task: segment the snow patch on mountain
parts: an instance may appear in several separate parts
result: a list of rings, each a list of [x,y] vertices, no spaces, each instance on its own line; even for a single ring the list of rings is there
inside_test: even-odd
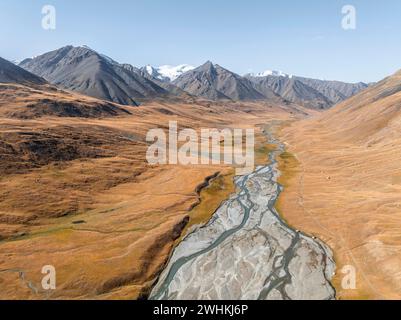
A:
[[[149,65],[146,66],[145,69],[148,74],[162,81],[173,81],[183,74],[196,68],[192,66],[187,64],[183,64],[177,66],[165,65],[157,67],[153,67]]]
[[[151,75],[153,75],[155,71],[153,67],[149,65],[148,65],[144,68],[146,68],[146,72],[150,74]]]
[[[266,71],[255,74],[251,74],[252,76],[257,77],[262,77],[273,76],[282,77],[291,78],[294,76],[289,74],[288,74],[281,71],[271,70],[266,70]]]

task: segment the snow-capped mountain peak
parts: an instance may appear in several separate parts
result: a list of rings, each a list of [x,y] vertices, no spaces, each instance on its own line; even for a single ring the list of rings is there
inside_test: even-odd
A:
[[[257,77],[263,77],[272,76],[281,77],[292,78],[293,76],[294,75],[287,74],[281,71],[270,70],[266,70],[266,71],[260,73],[254,74],[252,74],[252,76]]]
[[[144,68],[146,68],[146,72],[148,72],[151,76],[153,74],[155,70],[154,69],[152,66],[148,65]]]
[[[165,65],[158,67],[153,67],[149,65],[147,65],[144,69],[148,74],[162,81],[173,81],[183,74],[184,73],[189,71],[195,69],[195,67],[185,64],[184,64],[176,66],[166,65]]]
[[[176,79],[184,73],[189,71],[195,69],[195,67],[185,64],[181,64],[183,65],[173,66],[167,65],[161,66],[158,68],[158,72],[163,76],[170,79],[170,81],[174,81]]]

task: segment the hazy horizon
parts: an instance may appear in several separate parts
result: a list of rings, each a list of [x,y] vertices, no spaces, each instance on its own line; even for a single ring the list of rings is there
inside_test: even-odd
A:
[[[392,0],[379,5],[373,1],[353,1],[357,15],[357,25],[355,30],[344,30],[341,26],[343,16],[341,9],[347,2],[334,0],[329,3],[313,0],[300,2],[287,0],[279,3],[255,0],[245,3],[234,3],[224,0],[215,3],[209,0],[198,3],[179,0],[164,1],[158,0],[114,1],[113,4],[90,0],[83,3],[74,0],[67,2],[56,0],[47,3],[56,7],[57,25],[55,30],[44,30],[41,25],[43,1],[32,1],[28,3],[3,0],[0,6],[0,36],[7,47],[0,50],[0,57],[11,60],[20,60],[54,50],[67,45],[85,45],[122,63],[129,63],[138,67],[149,65],[157,66],[187,64],[198,66],[209,60],[241,75],[251,72],[257,73],[269,69],[305,77],[352,82],[375,82],[401,69],[401,36],[399,32],[401,24],[398,14],[401,9],[401,2]]]

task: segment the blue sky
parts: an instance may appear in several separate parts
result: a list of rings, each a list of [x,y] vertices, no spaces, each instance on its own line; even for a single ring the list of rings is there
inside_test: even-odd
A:
[[[43,53],[69,44],[78,45],[85,44],[121,62],[131,63],[136,66],[189,63],[196,66],[210,60],[240,74],[272,69],[303,76],[348,81],[377,81],[401,68],[401,0],[376,1],[372,0],[279,0],[197,0],[116,0],[112,1],[96,0],[0,0],[0,56],[9,59],[21,59]],[[41,28],[42,6],[47,4],[54,5],[57,11],[57,28],[52,32]],[[341,28],[342,8],[346,4],[353,4],[357,10],[357,29],[345,31]]]

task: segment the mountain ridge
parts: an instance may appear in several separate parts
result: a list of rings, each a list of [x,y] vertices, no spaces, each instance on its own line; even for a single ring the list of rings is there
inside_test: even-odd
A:
[[[139,73],[124,65],[117,63],[89,48],[85,47],[79,47],[67,46],[44,54],[32,59],[27,59],[21,62],[20,66],[29,71],[44,78],[50,82],[63,88],[97,98],[125,105],[132,105],[137,106],[140,99],[149,99],[162,96],[168,96],[168,92],[157,84],[139,75]]]
[[[43,85],[47,83],[46,80],[38,76],[27,71],[11,62],[0,57],[0,83],[13,83],[26,84]]]
[[[263,100],[271,102],[292,103],[311,109],[323,110],[328,109],[365,89],[369,86],[362,82],[353,84],[339,81],[328,81],[290,75],[280,71],[274,71],[268,70],[264,72],[242,76],[209,61],[196,68],[189,65],[167,66],[153,67],[148,65],[139,69],[130,64],[119,63],[109,57],[99,53],[86,46],[66,46],[36,57],[23,60],[19,65],[28,71],[62,88],[97,98],[125,105],[132,105],[136,106],[143,101],[158,99],[197,98],[212,100],[252,101]]]
[[[257,76],[249,74],[245,75],[245,77],[254,83],[256,89],[262,92],[267,88],[273,89],[273,91],[288,101],[299,104],[312,109],[328,109],[340,102],[341,102],[367,88],[369,86],[363,82],[355,83],[347,83],[339,81],[330,81],[301,77],[290,75],[276,74],[264,75],[262,73]]]
[[[266,96],[256,90],[251,82],[247,79],[224,68],[217,64],[214,64],[210,61],[207,62],[195,69],[187,72],[183,74],[174,81],[173,84],[193,95],[196,96],[212,100],[218,100],[225,99],[237,101],[240,100],[262,100],[266,99]]]

